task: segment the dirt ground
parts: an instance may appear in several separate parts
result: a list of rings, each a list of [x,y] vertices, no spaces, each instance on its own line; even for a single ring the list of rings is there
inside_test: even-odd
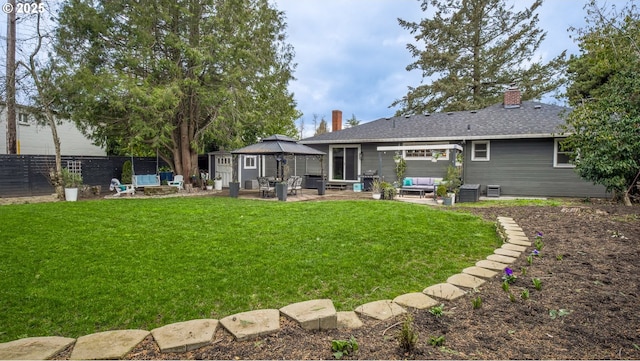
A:
[[[418,337],[416,347],[408,352],[400,348],[397,337],[402,325],[402,318],[385,321],[363,319],[364,327],[358,329],[310,332],[283,317],[280,332],[240,343],[220,327],[213,344],[185,353],[160,353],[151,336],[132,351],[126,359],[333,359],[330,341],[356,338],[359,348],[356,354],[342,357],[349,359],[640,359],[640,206],[628,207],[602,203],[581,203],[560,207],[500,207],[464,209],[492,221],[498,216],[512,216],[532,240],[536,232],[543,232],[541,254],[528,263],[526,255],[521,256],[513,266],[517,278],[510,288],[513,299],[503,290],[501,275],[496,276],[481,287],[454,301],[444,301],[444,314],[438,318],[426,310],[411,310],[414,320],[412,324]],[[531,278],[541,279],[542,289],[535,290]],[[480,308],[473,308],[472,300],[479,298],[483,302]],[[526,288],[530,297],[524,300],[521,295]],[[441,340],[443,345],[432,345]]]

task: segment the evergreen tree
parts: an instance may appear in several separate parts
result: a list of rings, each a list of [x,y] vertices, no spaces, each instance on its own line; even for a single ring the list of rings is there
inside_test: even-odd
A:
[[[605,186],[609,190],[621,195],[626,205],[631,205],[629,194],[640,175],[640,56],[640,14],[635,6],[628,5],[619,11],[613,6],[608,9],[599,7],[596,1],[591,1],[587,6],[587,28],[577,30],[580,54],[569,59],[569,85],[567,89],[567,97],[575,109],[568,115],[567,124],[564,130],[570,136],[562,143],[567,150],[572,150],[577,171],[583,178]]]
[[[417,44],[407,44],[408,49],[416,60],[407,67],[407,71],[420,70],[426,83],[409,89],[407,95],[395,101],[391,106],[401,106],[396,115],[406,115],[440,111],[455,111],[479,109],[502,101],[504,87],[515,83],[521,89],[523,100],[533,99],[556,89],[562,82],[560,75],[565,63],[565,52],[547,63],[532,60],[535,53],[546,34],[537,27],[538,19],[536,12],[543,0],[537,0],[529,7],[522,11],[515,12],[512,7],[507,7],[504,0],[422,0],[422,11],[433,10],[434,15],[419,22],[411,22],[399,19],[400,25],[414,34]]]
[[[351,118],[346,120],[347,127],[354,127],[360,124],[360,120],[357,120],[355,114],[354,115],[353,113]]]
[[[318,135],[327,133],[328,131],[327,123],[323,116],[316,130],[314,135]]]
[[[286,42],[284,16],[265,0],[166,0],[133,2],[122,0],[69,0],[61,9],[56,41],[56,54],[64,63],[57,75],[60,86],[59,111],[77,121],[97,141],[104,144],[110,139],[115,139],[128,149],[145,148],[158,149],[160,155],[178,174],[189,175],[197,172],[197,157],[206,144],[215,143],[218,147],[237,148],[274,133],[296,135],[294,120],[299,117],[292,95],[286,89],[292,77],[293,49]]]

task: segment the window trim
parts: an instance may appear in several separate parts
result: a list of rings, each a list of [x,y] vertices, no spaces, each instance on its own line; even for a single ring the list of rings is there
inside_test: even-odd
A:
[[[29,121],[29,114],[24,112],[19,112],[17,116],[18,119],[17,122],[20,125],[26,126],[30,126],[31,125]]]
[[[402,152],[402,156],[405,161],[421,160],[425,160],[432,161],[433,159],[433,155],[425,156],[417,156],[415,157],[411,156],[407,156],[407,152],[413,149],[404,149]],[[441,142],[418,142],[420,143],[409,142],[401,144],[406,147],[413,146],[419,146],[440,145],[444,144]],[[445,153],[444,155],[440,155],[437,159],[437,161],[444,160],[449,160],[450,154],[450,149],[443,149],[441,153]],[[420,151],[424,150],[425,152],[433,149],[414,149]]]
[[[560,150],[559,143],[567,138],[555,138],[554,141],[553,163],[553,168],[576,168],[575,164],[567,163],[559,163],[558,161],[558,157],[559,153],[569,153],[565,151],[561,152]]]
[[[472,142],[471,153],[471,161],[490,161],[490,141],[474,141]],[[476,154],[476,145],[478,144],[486,144],[486,153],[487,153],[486,157],[477,157]]]
[[[244,169],[257,169],[257,156],[255,155],[245,155],[243,165],[244,163]],[[252,165],[248,165],[246,161],[250,159],[251,159],[253,164]]]
[[[328,153],[329,166],[328,170],[329,172],[328,177],[329,181],[332,181],[348,183],[359,182],[359,175],[361,172],[362,161],[360,156],[362,151],[360,144],[336,144],[329,146],[329,155]],[[352,180],[338,179],[334,179],[333,168],[333,156],[334,158],[333,152],[336,148],[340,149],[353,148],[357,149],[357,155],[356,159],[357,163],[357,172],[356,176],[358,179]]]

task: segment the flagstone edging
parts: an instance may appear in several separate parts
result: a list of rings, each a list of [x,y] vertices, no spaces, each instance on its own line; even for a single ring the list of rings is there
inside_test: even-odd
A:
[[[400,295],[392,300],[383,300],[371,302],[357,307],[354,312],[336,312],[333,302],[329,299],[303,301],[277,309],[260,310],[250,311],[228,316],[220,320],[210,319],[185,321],[160,327],[151,331],[135,330],[107,331],[84,336],[77,339],[60,337],[34,337],[16,340],[0,344],[0,360],[11,359],[48,359],[71,347],[70,359],[93,359],[122,358],[149,335],[152,335],[162,352],[177,352],[196,349],[214,342],[217,329],[221,326],[233,335],[238,341],[250,339],[280,331],[280,317],[284,316],[294,320],[306,330],[314,330],[361,327],[363,323],[359,316],[379,320],[394,318],[407,312],[407,308],[423,309],[432,307],[441,301],[455,300],[485,283],[487,279],[493,278],[517,259],[532,243],[511,217],[497,217],[497,233],[503,240],[503,245],[485,259],[477,262],[475,266],[466,268],[460,273],[449,277],[447,282],[426,287],[422,292]]]

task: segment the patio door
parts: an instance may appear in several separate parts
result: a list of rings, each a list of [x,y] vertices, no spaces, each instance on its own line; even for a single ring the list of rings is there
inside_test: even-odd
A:
[[[216,172],[215,176],[220,176],[222,179],[222,183],[223,187],[228,187],[229,183],[232,179],[232,155],[216,155],[216,161],[215,172]]]
[[[360,167],[360,161],[359,157],[360,151],[360,146],[330,146],[330,168],[330,181],[359,181]]]

